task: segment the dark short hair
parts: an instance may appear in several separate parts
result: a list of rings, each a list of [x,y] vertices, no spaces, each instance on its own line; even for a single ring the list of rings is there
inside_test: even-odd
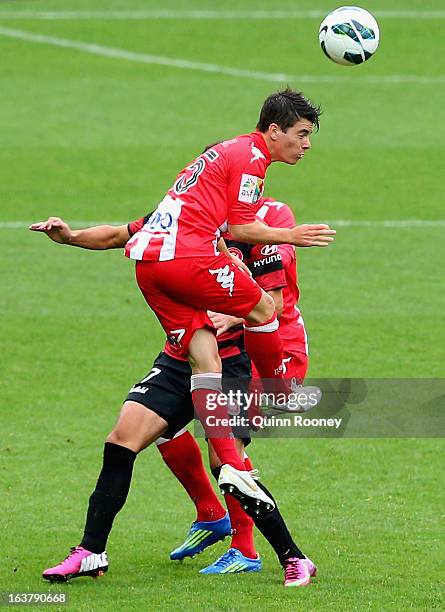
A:
[[[305,98],[302,92],[297,92],[287,87],[285,90],[279,91],[270,95],[264,102],[261,110],[257,128],[261,132],[265,133],[271,124],[275,123],[285,132],[299,120],[303,118],[312,122],[318,131],[319,127],[319,117],[321,113],[320,107],[313,105],[309,100]]]

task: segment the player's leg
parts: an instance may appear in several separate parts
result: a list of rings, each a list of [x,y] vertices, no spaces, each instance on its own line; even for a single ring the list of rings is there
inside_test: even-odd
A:
[[[261,378],[266,380],[271,379],[273,380],[282,378],[283,372],[282,368],[283,350],[283,346],[279,330],[279,324],[275,310],[273,299],[267,293],[263,292],[260,300],[251,311],[246,318],[244,339],[245,341],[245,347],[256,367]]]
[[[201,369],[216,369],[217,364],[221,364],[215,337],[205,327],[196,330],[189,344],[189,359],[192,367],[191,386],[191,391],[195,412],[203,425],[207,437],[211,443],[222,465],[218,481],[219,486],[223,492],[230,492],[242,502],[258,512],[268,511],[272,509],[271,500],[261,490],[245,469],[244,462],[237,452],[233,438],[232,429],[228,422],[227,405],[220,400],[225,398],[222,389],[222,374],[211,370],[203,373]],[[212,344],[208,338],[212,338]]]
[[[258,555],[254,545],[253,532],[253,521],[242,509],[241,505],[234,497],[227,493],[225,499],[227,505],[232,526],[232,535],[231,548],[238,550],[245,558],[258,561]],[[244,393],[248,391],[251,372],[251,363],[249,357],[245,351],[241,350],[238,354],[228,357],[222,358],[223,370],[223,389],[225,393],[238,392]],[[238,436],[235,442],[239,456],[244,460],[244,444],[242,438],[237,429],[233,427],[234,435]],[[221,465],[211,443],[208,445],[209,460],[210,468]],[[260,563],[256,564],[257,568]]]
[[[187,557],[192,557],[202,552],[208,547],[230,535],[231,531],[231,524],[227,512],[218,499],[211,484],[203,462],[201,451],[194,437],[187,430],[182,429],[170,439],[163,437],[155,441],[164,461],[182,485],[193,502],[196,509],[196,519],[193,523],[183,543],[170,553],[170,559],[175,560],[181,560]]]
[[[295,543],[274,500],[275,506],[274,510],[266,514],[264,513],[258,515],[246,507],[244,511],[252,518],[255,525],[259,530],[275,551],[280,562],[284,569],[285,575],[284,586],[303,586],[309,584],[311,576],[316,576],[316,567],[304,554]],[[263,483],[258,481],[258,485],[269,497],[273,498],[273,496]],[[211,470],[216,479],[218,478],[220,467],[216,465]],[[253,466],[249,458],[245,458],[246,467],[249,471],[253,470]],[[217,568],[219,560],[217,560],[211,567]],[[203,573],[221,573],[219,572],[207,572],[205,567]]]
[[[225,493],[225,500],[227,505],[232,526],[232,539],[230,548],[213,563],[200,570],[200,573],[207,574],[220,574],[235,573],[256,572],[262,570],[262,563],[255,547],[253,535],[253,528],[254,522],[245,512],[239,502],[232,495]],[[221,467],[216,454],[209,442],[209,456],[210,466],[217,466],[216,471],[213,467],[212,472],[218,480]],[[237,447],[241,457],[244,453],[244,446],[242,440],[237,440]]]
[[[167,421],[145,406],[133,401],[126,401],[123,406],[116,425],[108,437],[104,447],[103,464],[95,489],[90,497],[84,533],[81,543],[72,549],[70,555],[61,563],[44,571],[43,578],[52,581],[65,581],[75,577],[102,575],[108,568],[106,544],[115,517],[126,501],[131,481],[134,462],[139,451],[145,448],[168,429]]]
[[[252,559],[258,559],[258,554],[255,547],[253,533],[254,522],[246,513],[239,502],[230,494],[226,494],[225,499],[229,514],[232,527],[232,533],[231,548],[237,549],[246,557]],[[212,471],[217,466],[219,475],[220,462],[211,444],[208,445],[209,457],[209,464]],[[237,439],[236,442],[238,452],[241,458],[244,454],[244,445],[242,440]]]
[[[202,423],[208,437],[215,440],[214,447],[223,465],[219,484],[221,488],[230,487],[248,504],[255,504],[262,511],[268,511],[273,505],[245,470],[243,463],[237,454],[231,435],[231,430],[225,422],[227,418],[225,407],[220,401],[221,395],[221,365],[212,323],[207,314],[202,308],[211,293],[215,291],[215,283],[211,274],[203,278],[204,270],[191,258],[185,261],[177,260],[162,262],[137,262],[136,273],[138,284],[147,302],[156,314],[166,332],[170,345],[169,350],[180,358],[188,357],[192,366],[191,388],[196,414]],[[251,311],[252,298],[245,309]],[[222,289],[221,285],[216,281],[216,287]]]
[[[282,377],[282,344],[278,329],[278,322],[272,297],[260,289],[259,285],[243,271],[238,268],[226,255],[221,254],[215,257],[198,260],[191,259],[186,261],[162,262],[162,274],[159,278],[159,287],[168,295],[197,308],[230,314],[246,320],[245,336],[246,348],[256,364],[262,378],[273,379]],[[196,355],[196,361],[199,368],[202,355]],[[147,294],[146,298],[150,305],[152,298]],[[177,273],[182,266],[182,274]],[[151,284],[153,285],[153,275],[151,275]]]
[[[213,488],[204,465],[200,448],[196,440],[188,430],[184,428],[177,433],[174,437],[170,439],[163,437],[158,438],[155,442],[164,462],[182,485],[195,506],[197,522],[205,522],[218,520],[226,515],[226,511],[219,500]]]
[[[256,526],[275,551],[279,561],[284,568],[285,576],[284,586],[303,586],[309,583],[311,577],[315,576],[317,571],[316,567],[313,563],[298,547],[293,539],[281,514],[275,499],[275,509],[266,515],[254,517],[254,521]],[[246,453],[245,458],[246,468],[250,471],[254,469],[251,461]],[[263,483],[258,482],[258,484],[268,496],[273,497],[271,493]]]
[[[188,358],[192,367],[191,390],[196,413],[209,437],[217,437],[216,450],[223,464],[228,464],[243,472],[244,467],[237,454],[233,442],[230,438],[230,428],[221,424],[212,431],[208,422],[208,396],[218,397],[221,390],[222,368],[217,346],[213,325],[202,305],[189,304],[195,291],[199,294],[199,274],[191,275],[193,260],[175,260],[163,262],[137,262],[136,269],[137,282],[147,302],[158,318],[167,335],[170,356],[180,359]],[[217,405],[216,416],[220,420],[227,416],[222,410],[221,406]]]

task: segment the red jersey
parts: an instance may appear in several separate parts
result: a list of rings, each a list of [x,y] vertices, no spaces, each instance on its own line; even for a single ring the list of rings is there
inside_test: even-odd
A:
[[[284,342],[295,337],[291,326],[297,323],[300,314],[297,305],[300,294],[298,286],[295,246],[286,244],[278,247],[282,260],[286,278],[286,285],[283,291],[283,310],[280,319],[280,333]],[[292,228],[296,226],[296,221],[293,212],[287,204],[276,201],[270,198],[262,198],[258,201],[257,208],[257,216],[265,222],[269,227]]]
[[[271,162],[270,154],[263,136],[260,132],[253,132],[218,144],[201,154],[178,175],[173,185],[157,208],[126,244],[125,255],[131,259],[151,261],[165,261],[180,258],[204,256],[214,256],[217,252],[216,245],[222,230],[227,232],[227,224],[247,224],[255,221],[257,203],[263,192],[266,171]]]

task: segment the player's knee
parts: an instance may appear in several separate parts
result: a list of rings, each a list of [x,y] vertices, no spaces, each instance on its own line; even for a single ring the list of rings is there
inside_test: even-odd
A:
[[[139,452],[145,448],[148,444],[144,436],[142,436],[140,431],[134,431],[130,430],[126,427],[122,427],[118,424],[107,437],[106,442],[110,442],[114,444],[128,448],[135,452]]]
[[[275,303],[272,297],[267,293],[263,291],[261,299],[255,307],[249,314],[246,320],[248,324],[260,324],[265,322],[271,319],[275,312]]]
[[[115,427],[106,438],[106,442],[108,442],[119,445],[124,446],[130,441],[130,437],[126,434],[118,427]]]

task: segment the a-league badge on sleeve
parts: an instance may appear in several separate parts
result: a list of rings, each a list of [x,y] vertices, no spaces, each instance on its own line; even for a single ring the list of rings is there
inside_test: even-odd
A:
[[[252,175],[246,174],[242,174],[238,199],[240,202],[249,203],[256,203],[261,196],[263,192],[264,188],[264,179]]]

